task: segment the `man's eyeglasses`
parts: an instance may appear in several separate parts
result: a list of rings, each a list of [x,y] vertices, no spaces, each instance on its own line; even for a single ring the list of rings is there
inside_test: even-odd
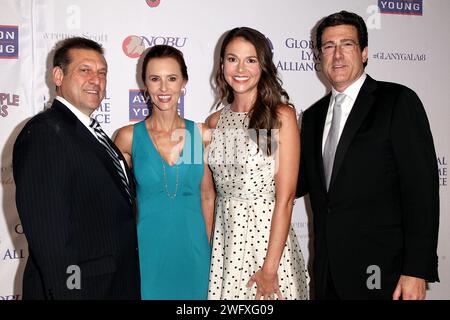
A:
[[[321,52],[325,55],[330,55],[334,53],[337,47],[339,47],[342,52],[348,53],[353,51],[359,44],[355,42],[352,40],[346,40],[342,41],[338,44],[331,42],[324,44],[321,48]]]

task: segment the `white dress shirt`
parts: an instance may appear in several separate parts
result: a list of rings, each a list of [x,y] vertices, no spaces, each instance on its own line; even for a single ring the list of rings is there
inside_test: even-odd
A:
[[[341,106],[342,113],[341,114],[341,120],[339,130],[339,140],[340,138],[346,122],[361,88],[367,76],[364,72],[359,79],[353,83],[342,92],[347,96]],[[332,88],[332,93],[326,117],[322,140],[322,153],[324,149],[327,136],[329,132],[331,126],[334,104],[336,94],[342,93]]]

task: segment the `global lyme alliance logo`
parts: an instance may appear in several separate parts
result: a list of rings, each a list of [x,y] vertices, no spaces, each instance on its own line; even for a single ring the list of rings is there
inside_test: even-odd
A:
[[[10,263],[8,262],[15,263],[12,261],[22,260],[28,258],[28,250],[24,248],[20,248],[16,247],[16,248],[7,246],[5,251],[0,251],[0,261],[6,263]],[[0,294],[0,300],[21,300],[22,297],[21,294],[14,293],[12,294],[4,295]],[[23,230],[22,225],[19,223],[14,226],[14,231],[18,236],[23,236]],[[0,243],[3,247],[1,236],[0,238]],[[11,169],[11,175],[12,173],[12,166]],[[2,172],[3,174],[3,167]]]
[[[28,257],[28,252],[26,249],[22,248],[15,247],[15,248],[11,247],[7,248],[3,253],[2,251],[0,256],[2,261],[17,260],[24,259]],[[22,225],[20,223],[16,224],[14,228],[14,232],[19,235],[23,236],[23,229]]]
[[[378,6],[380,10],[380,13],[385,14],[412,15],[419,16],[423,16],[423,0],[378,0]]]
[[[0,59],[17,59],[19,52],[19,33],[18,26],[6,25],[0,25]]]
[[[144,51],[146,49],[155,45],[167,45],[178,48],[182,48],[186,45],[187,37],[160,36],[144,36],[128,35],[124,40],[122,44],[122,49],[125,55],[131,58],[139,58]]]
[[[313,41],[306,39],[300,39],[293,37],[287,37],[284,41],[284,47],[288,49],[288,53],[284,58],[279,60],[276,64],[278,70],[286,71],[309,72],[314,72],[321,71],[321,67],[320,56],[317,50]]]
[[[144,91],[139,89],[129,89],[129,121],[136,122],[144,120],[147,116],[151,115],[151,107],[149,107],[147,100],[144,95]],[[184,97],[182,94],[178,103],[178,112],[181,117],[184,117]]]

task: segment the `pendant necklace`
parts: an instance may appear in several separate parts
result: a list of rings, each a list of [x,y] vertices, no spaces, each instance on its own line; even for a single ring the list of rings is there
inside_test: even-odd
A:
[[[177,195],[178,188],[179,182],[179,167],[177,163],[173,164],[176,166],[176,178],[175,189],[174,193],[170,193],[168,187],[168,182],[166,170],[166,166],[164,162],[164,160],[158,146],[158,144],[155,136],[154,140],[156,148],[161,160],[163,172],[163,183],[166,194],[168,197],[174,199]],[[153,130],[153,126],[152,119],[150,119],[150,130]],[[178,162],[179,158],[177,161]]]

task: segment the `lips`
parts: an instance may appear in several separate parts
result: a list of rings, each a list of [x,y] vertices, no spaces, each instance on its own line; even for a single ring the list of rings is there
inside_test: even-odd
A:
[[[345,65],[333,65],[333,69],[338,69],[346,67]]]
[[[87,88],[85,88],[87,87],[83,88],[84,92],[90,95],[94,95],[99,96],[101,91],[100,88],[101,87],[95,86]]]
[[[233,76],[233,78],[232,76],[233,80],[240,82],[246,81],[250,79],[250,77],[246,76]]]
[[[157,95],[158,101],[162,103],[166,103],[170,101],[172,97],[172,95]]]

